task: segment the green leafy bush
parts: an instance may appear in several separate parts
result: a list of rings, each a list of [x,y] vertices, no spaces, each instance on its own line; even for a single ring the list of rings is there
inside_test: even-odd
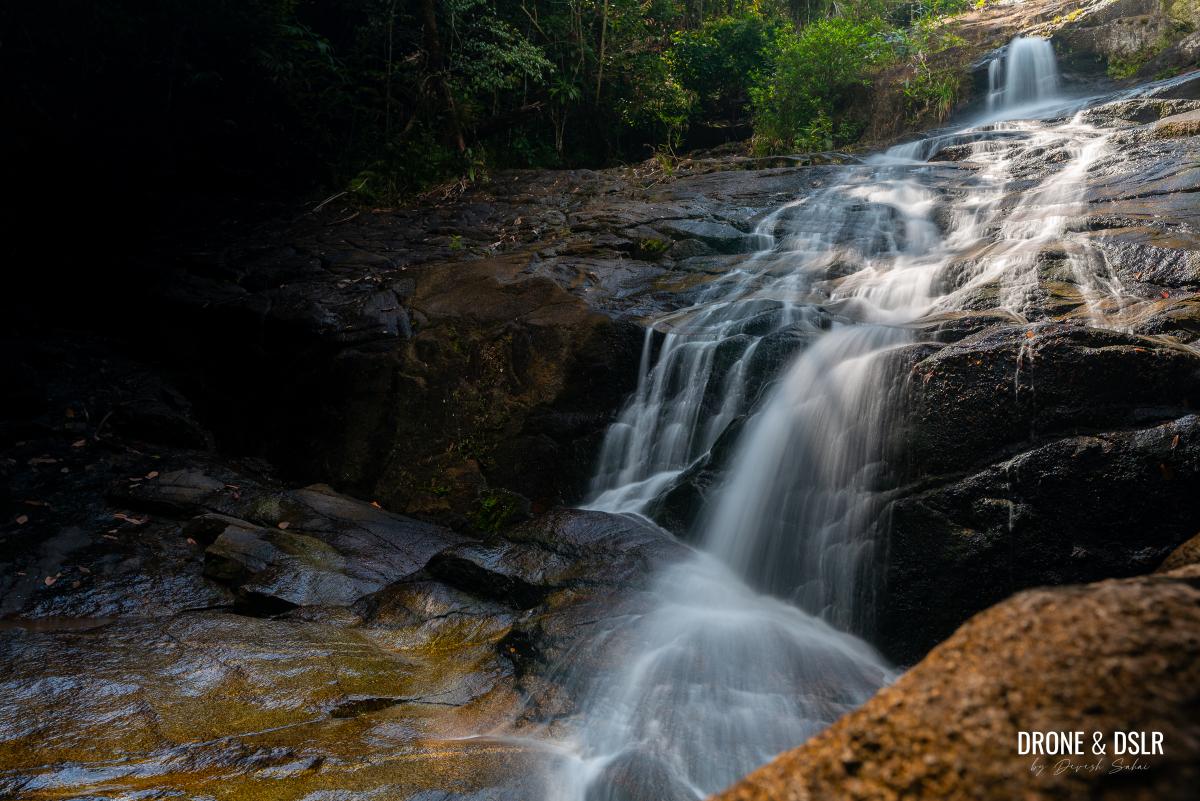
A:
[[[729,115],[739,113],[748,102],[750,87],[756,83],[762,70],[770,64],[773,44],[782,24],[755,14],[710,19],[698,29],[674,33],[667,57],[671,72],[685,90],[694,93],[697,99],[697,109],[711,115]]]
[[[889,50],[883,35],[884,25],[878,18],[861,21],[835,17],[807,26],[797,35],[782,31],[777,37],[774,72],[752,91],[755,127],[755,149],[760,152],[781,152],[789,150],[827,149],[850,141],[861,124],[846,117],[845,110],[855,94],[870,83],[871,71]]]

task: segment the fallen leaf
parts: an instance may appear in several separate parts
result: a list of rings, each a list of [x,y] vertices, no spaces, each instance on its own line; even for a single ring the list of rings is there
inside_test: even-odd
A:
[[[1176,448],[1179,444],[1180,440],[1180,434],[1175,434],[1171,442],[1171,446],[1170,446],[1172,450]]]
[[[29,519],[27,515],[20,515],[15,518],[17,525],[23,525],[27,523]]]
[[[190,537],[189,536],[186,540],[187,544],[194,546],[198,544],[197,543],[196,540]]]
[[[68,418],[75,418],[76,414],[73,408],[69,407],[65,409],[65,416]]]
[[[43,456],[34,457],[28,460],[28,465],[50,464],[54,464],[60,461],[47,455],[41,455]]]
[[[87,443],[87,439],[81,439],[72,443],[71,447],[76,448],[80,448],[84,447]]]
[[[44,584],[47,586],[51,586],[58,580],[56,576],[46,576],[44,579]]]
[[[382,508],[379,502],[377,501],[373,501],[369,504],[373,507],[377,509],[381,509]]]
[[[33,499],[25,499],[23,502],[25,505],[37,507],[49,508],[50,504],[44,501]]]
[[[277,524],[278,528],[282,530],[286,530],[291,524],[287,521],[282,521]]]
[[[1027,339],[1031,339],[1035,336],[1034,332],[1030,330],[1025,332],[1025,336]]]
[[[78,588],[81,586],[81,582],[77,580],[72,582],[71,586],[73,587],[71,588]]]
[[[158,471],[152,471],[145,475],[145,479],[155,479],[160,475]]]
[[[90,575],[92,571],[88,567],[84,566],[79,566],[80,572],[86,575]]]
[[[105,534],[101,536],[106,539],[115,541],[119,538],[110,534]]]
[[[1161,293],[1161,297],[1165,299],[1169,299],[1170,295],[1169,291],[1165,290],[1164,289]]]

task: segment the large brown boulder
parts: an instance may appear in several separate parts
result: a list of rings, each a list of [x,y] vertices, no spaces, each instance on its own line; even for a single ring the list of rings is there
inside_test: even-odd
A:
[[[722,801],[881,801],[895,799],[950,801],[1026,801],[1084,799],[1193,800],[1200,778],[1200,571],[1195,565],[1169,574],[1025,592],[975,617],[889,688],[812,740],[755,772],[716,798]],[[1081,731],[1090,750],[1093,732],[1100,732],[1107,746],[1105,755],[1073,757],[1073,765],[1101,767],[1070,770],[1056,758],[1019,755],[1018,731]],[[1164,754],[1135,757],[1113,753],[1112,732],[1162,732]]]

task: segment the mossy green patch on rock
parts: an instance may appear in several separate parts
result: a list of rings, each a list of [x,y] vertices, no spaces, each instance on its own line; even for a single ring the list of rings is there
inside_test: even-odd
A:
[[[468,518],[472,529],[485,534],[495,533],[512,524],[528,518],[530,511],[530,504],[528,500],[517,493],[501,489],[489,489],[478,496]]]

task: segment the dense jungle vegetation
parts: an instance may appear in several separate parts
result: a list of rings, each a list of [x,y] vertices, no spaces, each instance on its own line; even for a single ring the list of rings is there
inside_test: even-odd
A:
[[[954,99],[959,77],[924,66],[929,55],[954,43],[938,29],[937,19],[965,6],[965,0],[336,0],[115,0],[87,4],[48,0],[5,5],[0,52],[8,82],[8,152],[26,184],[56,198],[72,192],[63,182],[97,198],[189,190],[234,195],[329,188],[349,191],[367,203],[386,203],[442,180],[478,177],[490,169],[511,166],[600,166],[749,136],[758,153],[821,149],[854,143],[863,133],[863,89],[880,70],[909,65],[904,91],[911,114],[946,113]]]

